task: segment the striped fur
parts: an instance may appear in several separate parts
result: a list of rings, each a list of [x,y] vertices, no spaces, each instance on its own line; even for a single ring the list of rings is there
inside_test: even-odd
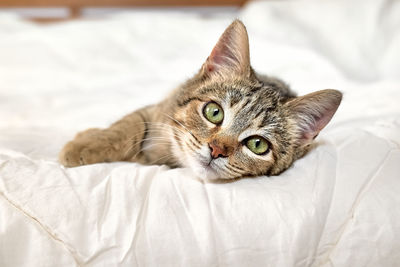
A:
[[[226,30],[197,74],[177,88],[162,102],[134,112],[126,116],[106,129],[92,129],[79,134],[63,148],[60,154],[60,163],[70,167],[99,162],[120,161],[132,161],[147,164],[166,164],[172,167],[184,166],[191,168],[201,177],[212,179],[223,178],[228,179],[246,176],[269,175],[276,175],[287,169],[295,160],[303,156],[308,150],[312,141],[330,120],[338,108],[342,96],[340,92],[335,90],[324,90],[300,97],[296,97],[286,84],[278,79],[257,74],[250,66],[248,40],[246,29],[240,21],[236,20]],[[254,135],[263,137],[269,142],[270,150],[264,155],[256,155],[245,146],[244,139]],[[205,118],[202,111],[205,105],[211,101],[219,104],[224,112],[224,119],[220,125],[213,124]],[[226,153],[225,157],[211,158],[211,144],[221,147]]]

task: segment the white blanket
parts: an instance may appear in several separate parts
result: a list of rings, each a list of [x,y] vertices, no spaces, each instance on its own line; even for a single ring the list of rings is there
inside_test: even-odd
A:
[[[194,14],[137,12],[116,15],[107,19],[71,22],[38,26],[8,15],[0,15],[0,266],[297,266],[400,266],[400,2],[379,0],[355,1],[316,1],[259,1],[248,4],[238,14],[206,17]],[[128,112],[161,99],[176,85],[193,74],[201,65],[224,29],[236,15],[248,26],[252,62],[257,71],[282,77],[300,94],[326,88],[335,88],[344,92],[343,102],[333,120],[317,139],[317,147],[280,176],[249,178],[229,183],[208,183],[200,181],[187,169],[170,169],[165,166],[143,166],[133,163],[98,164],[68,169],[56,163],[57,151],[78,131],[90,127],[105,127]]]

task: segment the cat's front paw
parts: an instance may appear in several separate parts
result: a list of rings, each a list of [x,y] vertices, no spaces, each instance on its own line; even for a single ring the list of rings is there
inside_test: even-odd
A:
[[[59,162],[63,165],[67,167],[73,167],[80,166],[85,164],[86,158],[80,154],[83,152],[84,148],[82,145],[77,144],[73,141],[72,141],[67,144],[66,144],[62,150],[59,154]]]
[[[90,164],[101,162],[105,162],[105,158],[102,156],[103,152],[99,151],[99,147],[92,146],[94,144],[76,141],[72,141],[65,145],[65,146],[62,150],[59,155],[59,162],[63,165],[67,167],[73,167]]]
[[[93,134],[95,132],[92,130],[78,134],[75,140],[71,141],[65,145],[59,155],[59,162],[63,165],[67,167],[73,167],[90,164],[105,162],[115,161],[117,150],[109,141],[108,143],[106,136],[97,136]]]

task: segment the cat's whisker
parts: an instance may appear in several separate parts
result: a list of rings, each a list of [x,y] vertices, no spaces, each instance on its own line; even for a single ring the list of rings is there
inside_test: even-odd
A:
[[[202,144],[200,143],[199,143],[197,139],[193,139],[192,136],[193,135],[189,135],[185,132],[184,132],[177,128],[175,128],[173,129],[177,129],[181,131],[183,135],[183,136],[187,137],[188,141],[189,139],[193,144],[195,146],[199,149],[201,149]],[[173,131],[175,135],[176,137],[176,133]]]
[[[222,174],[224,174],[228,176],[232,176],[233,174],[229,172],[226,168],[222,168],[224,167],[218,165],[218,164],[213,165],[215,166],[218,172],[222,172]],[[234,175],[236,175],[235,173]]]
[[[231,176],[235,177],[240,176],[241,173],[239,173],[228,168],[227,167],[226,165],[224,169],[226,170],[227,174],[228,172]]]
[[[142,136],[146,136],[147,133],[151,131],[147,130],[143,133],[144,132],[141,132],[135,135],[131,136],[123,143],[122,147],[125,148],[128,146],[128,150],[124,153],[129,153],[132,148],[138,143],[139,143],[144,139],[137,140],[137,137]],[[135,143],[133,144],[128,144],[132,142],[135,141]],[[126,155],[123,156],[126,157]]]
[[[169,141],[168,143],[163,142],[165,143],[153,143],[146,147],[147,148],[142,148],[131,158],[136,158],[140,153],[152,147],[159,145],[170,145]]]
[[[148,133],[155,133],[159,132],[161,136],[162,135],[164,128],[158,128],[154,129],[147,129],[146,128],[145,133],[141,133],[131,136],[128,140],[127,139],[123,145],[124,147],[128,145],[128,143],[132,142],[134,139],[136,142],[136,144],[141,142],[144,139],[138,140],[135,139],[140,136],[145,135]],[[133,144],[130,145],[133,146]]]
[[[232,163],[230,163],[230,166],[236,169],[246,172],[247,171],[243,169],[236,165]]]
[[[163,137],[156,137],[146,138],[136,141],[137,140],[133,137],[132,137],[125,142],[123,146],[124,148],[128,147],[127,151],[124,154],[124,156],[125,158],[130,151],[132,149],[138,144],[148,140],[166,140],[167,142],[167,138]],[[131,142],[135,140],[136,142],[129,144]]]
[[[227,169],[231,168],[233,172],[234,171],[238,173],[241,174],[247,173],[245,172],[247,171],[238,168],[234,166],[233,165],[228,163],[226,166]]]
[[[152,128],[156,128],[147,130],[150,132],[152,130],[165,130],[165,127],[167,127],[171,129],[174,129],[182,133],[182,134],[186,134],[187,133],[177,127],[174,126],[166,123],[160,122],[141,122],[143,123],[150,124]],[[182,125],[185,129],[186,130],[193,135],[186,127]]]
[[[169,125],[171,127],[172,133],[177,140],[183,139],[173,130],[178,130],[179,132],[180,133],[190,141],[194,144],[193,145],[199,149],[201,149],[201,144],[198,144],[196,141],[198,140],[193,140],[192,135],[191,135],[176,127]]]
[[[174,159],[174,155],[171,153],[170,153],[166,155],[161,157],[156,160],[149,163],[151,165],[156,163],[163,159],[167,158],[167,160]],[[176,160],[174,160],[174,163],[176,163]]]
[[[170,119],[175,122],[185,130],[183,130],[173,125],[162,122],[141,122],[144,124],[148,125],[149,129],[146,129],[146,133],[158,133],[163,134],[165,130],[171,130],[171,134],[177,139],[179,145],[184,145],[192,152],[190,153],[194,153],[194,157],[199,157],[203,156],[197,151],[201,148],[201,144],[199,144],[197,139],[182,123],[168,115],[164,114]],[[227,165],[222,166],[218,165],[215,165],[219,172],[224,175],[228,177],[238,177],[246,172],[236,166],[230,165],[230,167],[228,162]],[[145,148],[147,149],[153,147],[157,145],[166,144],[159,141],[167,141],[168,144],[172,144],[170,139],[160,136],[153,137],[145,138],[134,143],[130,144],[131,149],[139,143],[150,140],[151,144]],[[174,159],[174,155],[170,153],[159,158],[149,163],[150,164],[155,164],[161,161]],[[137,157],[145,149],[140,149],[132,158]],[[136,139],[134,138],[138,136],[131,137],[131,142]],[[186,137],[186,141],[182,141],[185,139]]]
[[[179,128],[175,126],[168,124],[166,124],[164,125],[170,127],[170,129],[179,131],[181,133],[185,135],[188,133]],[[189,133],[191,132],[189,131],[188,131]]]
[[[179,124],[180,125],[192,135],[194,139],[195,138],[197,142],[198,140],[190,130],[180,122],[169,115],[167,114],[163,114],[172,120],[173,121]]]
[[[168,138],[160,137],[149,137],[151,138],[146,138],[138,141],[130,145],[124,154],[124,158],[126,158],[128,155],[136,145],[141,143],[145,141],[150,141],[153,143],[151,144],[166,145],[170,145],[170,141]],[[136,155],[130,158],[135,158],[139,153],[143,151],[143,148],[141,148],[137,154],[136,152]],[[166,141],[164,142],[154,142],[156,141]]]
[[[171,141],[167,138],[162,138],[152,137],[150,138],[146,138],[136,142],[132,144],[131,143],[131,147],[137,146],[136,145],[141,143],[145,141],[157,141],[161,140],[162,141],[166,141],[168,143]]]
[[[194,152],[197,153],[196,149],[195,149],[186,142],[184,144],[190,149]]]

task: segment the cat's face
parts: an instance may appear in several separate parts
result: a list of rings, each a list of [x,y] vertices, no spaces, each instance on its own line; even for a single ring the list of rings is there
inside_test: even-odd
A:
[[[235,21],[225,32],[198,74],[180,88],[175,100],[174,125],[177,129],[173,134],[173,152],[182,165],[189,167],[202,176],[210,179],[223,178],[227,179],[247,176],[266,175],[273,175],[278,174],[289,167],[294,160],[302,156],[307,150],[311,142],[319,132],[329,121],[335,112],[340,102],[341,96],[340,92],[333,90],[325,90],[301,97],[295,98],[283,83],[275,79],[265,78],[259,79],[250,67],[247,36],[246,30],[241,22]]]
[[[280,98],[278,93],[259,82],[243,81],[237,81],[210,82],[194,90],[193,94],[182,100],[182,107],[176,116],[190,133],[185,135],[180,142],[182,153],[181,162],[186,166],[193,168],[196,172],[205,173],[207,178],[230,178],[259,175],[268,173],[272,166],[285,157],[283,153],[293,148],[286,146],[291,142],[290,137],[286,115],[279,102]],[[281,150],[284,143],[286,149]]]

